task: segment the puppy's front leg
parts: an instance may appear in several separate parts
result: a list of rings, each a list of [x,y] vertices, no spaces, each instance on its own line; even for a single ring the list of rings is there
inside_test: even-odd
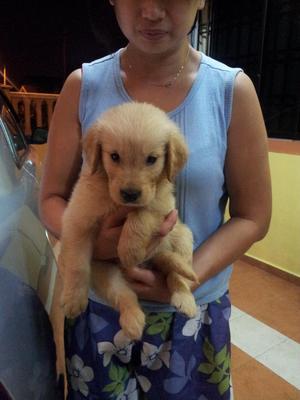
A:
[[[197,306],[194,297],[186,280],[181,276],[175,272],[170,272],[167,276],[167,283],[169,290],[171,294],[171,299],[170,303],[177,308],[178,311],[181,312],[191,318],[195,317],[197,310]]]
[[[91,285],[96,294],[107,301],[112,307],[120,312],[120,316],[119,323],[125,335],[133,340],[137,340],[141,339],[145,324],[145,316],[139,304],[137,296],[129,286],[121,270],[120,265],[104,262],[93,262],[91,267]]]
[[[82,214],[78,208],[70,204],[65,213],[63,221],[63,229],[61,241],[61,251],[59,257],[59,265],[63,278],[63,288],[61,302],[64,312],[67,317],[73,318],[77,316],[86,309],[88,298],[88,294],[90,275],[90,261],[92,257],[92,249],[93,239],[97,225],[97,220],[95,218],[88,218]]]
[[[128,268],[141,264],[151,256],[146,252],[156,232],[158,230],[163,220],[163,217],[159,217],[153,213],[143,210],[137,210],[128,214],[126,221],[123,227],[118,246],[118,254],[123,267]]]

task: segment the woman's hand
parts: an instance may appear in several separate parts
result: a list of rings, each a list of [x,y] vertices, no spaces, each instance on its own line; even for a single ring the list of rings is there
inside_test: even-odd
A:
[[[133,209],[129,207],[124,207],[119,209],[116,213],[106,218],[102,224],[95,243],[94,252],[94,258],[101,260],[118,259],[117,248],[119,240],[127,215]],[[177,220],[177,210],[174,209],[167,215],[160,228],[158,234],[153,239],[148,249],[147,248],[149,255],[160,242],[160,240],[172,230]]]
[[[160,302],[161,303],[170,303],[170,293],[167,286],[165,276],[160,272],[156,270],[148,269],[141,267],[135,267],[127,270],[126,269],[125,274],[130,284],[130,286],[135,292],[139,298],[144,300]]]
[[[162,303],[170,303],[170,293],[168,289],[165,277],[161,272],[154,269],[148,269],[138,266],[131,269],[126,270],[125,273],[132,289],[133,289],[140,299],[159,302]],[[148,249],[150,254],[160,242],[161,239],[171,231],[176,223],[178,214],[177,210],[174,209],[167,215],[160,228],[159,234],[154,237],[152,242]]]
[[[131,209],[128,207],[124,207],[119,209],[116,213],[107,217],[103,222],[100,227],[99,233],[94,246],[94,258],[101,260],[109,260],[118,258],[117,249],[118,244],[122,229],[126,219],[127,215]]]
[[[177,221],[178,215],[178,213],[176,209],[174,209],[166,216],[161,226],[157,235],[153,236],[153,238],[150,244],[147,249],[147,253],[150,255],[159,244],[162,238],[168,234],[169,233],[170,233]]]

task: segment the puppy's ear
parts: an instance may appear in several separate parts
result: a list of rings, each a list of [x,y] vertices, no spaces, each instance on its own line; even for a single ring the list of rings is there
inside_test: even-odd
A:
[[[180,170],[186,162],[188,157],[188,149],[183,137],[179,130],[177,131],[173,131],[170,135],[169,142],[168,140],[166,151],[166,171],[167,177],[169,181],[173,181],[175,177]]]
[[[100,133],[98,128],[92,127],[87,133],[85,137],[84,137],[82,141],[83,151],[85,159],[86,165],[90,174],[94,174],[98,169],[102,167],[102,159],[101,150]]]

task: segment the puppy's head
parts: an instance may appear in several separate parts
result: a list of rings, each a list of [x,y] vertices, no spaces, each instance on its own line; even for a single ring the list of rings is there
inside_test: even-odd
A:
[[[188,152],[183,137],[178,128],[163,111],[149,104],[132,102],[111,108],[103,114],[90,129],[83,143],[83,147],[87,166],[89,174],[102,173],[107,177],[110,196],[115,203],[124,205],[137,206],[145,206],[155,197],[157,184],[164,178],[172,181],[186,162]]]

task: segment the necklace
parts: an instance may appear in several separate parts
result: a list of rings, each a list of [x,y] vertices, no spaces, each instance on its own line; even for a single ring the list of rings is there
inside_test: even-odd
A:
[[[181,75],[186,66],[190,51],[190,46],[188,46],[188,49],[183,63],[179,68],[175,75],[170,78],[166,83],[158,84],[160,83],[151,82],[147,82],[148,85],[159,87],[168,88],[172,87],[179,78]],[[127,64],[130,71],[132,71],[134,70],[132,64],[128,62]]]

